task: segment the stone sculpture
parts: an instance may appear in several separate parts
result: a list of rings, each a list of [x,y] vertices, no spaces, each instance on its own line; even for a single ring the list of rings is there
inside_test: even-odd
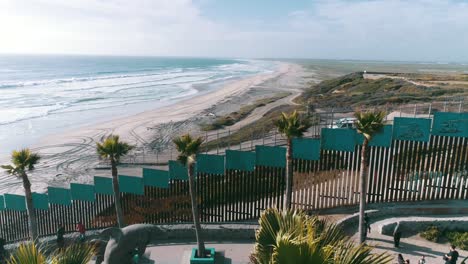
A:
[[[163,230],[158,226],[147,224],[134,224],[121,229],[119,228],[110,228],[106,229],[101,232],[101,237],[109,240],[105,249],[103,264],[128,264],[132,263],[132,259],[137,253],[140,258],[144,255],[147,246],[151,241],[162,238],[165,234]]]

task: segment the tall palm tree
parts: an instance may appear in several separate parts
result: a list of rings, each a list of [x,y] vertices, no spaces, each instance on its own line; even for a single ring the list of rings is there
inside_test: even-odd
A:
[[[27,210],[29,221],[29,228],[30,238],[34,240],[38,239],[37,221],[32,199],[31,184],[28,177],[27,171],[33,171],[35,166],[41,158],[38,154],[32,152],[28,149],[23,149],[19,151],[13,151],[11,158],[12,165],[6,165],[0,166],[4,169],[11,175],[17,176],[22,179],[23,185],[25,192]]]
[[[198,249],[197,253],[197,257],[202,258],[205,256],[205,247],[204,242],[201,236],[201,227],[198,208],[196,188],[195,187],[195,174],[194,169],[196,162],[196,156],[203,141],[201,137],[196,138],[192,138],[191,134],[187,134],[173,140],[176,147],[179,152],[178,160],[182,163],[186,165],[188,172],[189,184],[193,218],[194,223]]]
[[[101,159],[102,158],[110,161],[111,165],[113,184],[113,190],[115,198],[115,206],[117,217],[118,226],[121,228],[125,226],[121,203],[120,191],[118,177],[118,172],[117,167],[120,162],[121,157],[125,156],[130,151],[135,147],[127,143],[120,141],[118,135],[110,135],[101,142],[102,143],[97,143],[97,152]]]
[[[368,150],[368,146],[370,141],[374,135],[382,129],[384,125],[385,111],[370,111],[368,112],[356,112],[355,115],[356,119],[355,123],[357,132],[364,136],[364,141],[362,145],[361,154],[360,182],[360,199],[359,222],[359,233],[360,241],[362,244],[365,240],[367,230],[365,226],[364,219],[366,204],[367,179],[369,172]]]
[[[284,205],[285,209],[291,209],[292,191],[293,165],[292,163],[293,159],[292,140],[293,138],[302,137],[304,133],[310,128],[311,124],[307,119],[302,119],[299,115],[297,111],[295,111],[289,115],[283,112],[278,120],[275,121],[275,125],[280,133],[287,138],[286,170],[286,197]]]

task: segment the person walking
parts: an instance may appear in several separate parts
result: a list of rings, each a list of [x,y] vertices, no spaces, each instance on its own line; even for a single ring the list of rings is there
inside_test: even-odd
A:
[[[456,264],[457,259],[458,261],[459,254],[457,250],[456,252],[456,247],[455,245],[451,245],[449,249],[450,249],[449,253],[445,254],[443,258],[445,260],[445,264]]]
[[[79,232],[79,238],[80,242],[84,242],[86,237],[85,238],[85,234],[86,230],[85,227],[82,223],[81,221],[79,222],[78,223],[76,227],[76,231]]]
[[[426,264],[425,256],[423,254],[422,258],[418,261],[418,264]]]
[[[63,224],[61,224],[58,229],[57,232],[57,246],[60,250],[61,249],[64,247],[64,239],[65,229]]]
[[[370,219],[367,213],[365,213],[364,217],[364,221],[367,232],[368,233],[369,233],[370,235],[371,231]]]
[[[400,222],[397,222],[397,224],[395,228],[393,233],[394,241],[394,245],[397,249],[399,246],[399,245],[402,233],[401,231]]]

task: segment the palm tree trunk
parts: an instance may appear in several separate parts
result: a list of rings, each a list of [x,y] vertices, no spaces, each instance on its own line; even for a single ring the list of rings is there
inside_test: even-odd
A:
[[[286,164],[286,195],[285,199],[284,208],[288,210],[291,209],[292,197],[292,182],[293,172],[292,145],[292,139],[288,138],[287,143]]]
[[[113,185],[113,189],[115,200],[115,208],[117,217],[117,221],[119,228],[123,228],[125,225],[123,213],[121,203],[120,191],[119,187],[118,176],[117,165],[114,159],[111,160],[112,173]]]
[[[367,230],[365,226],[364,218],[366,206],[367,177],[368,173],[368,166],[367,155],[369,139],[365,138],[362,146],[361,153],[361,159],[360,182],[360,198],[359,221],[359,233],[360,243],[365,242],[366,234]]]
[[[23,185],[25,192],[27,211],[29,219],[28,227],[29,229],[30,237],[33,241],[37,240],[38,236],[37,224],[37,220],[34,207],[33,206],[32,194],[31,189],[31,184],[26,173],[22,174]]]
[[[203,258],[205,255],[205,247],[204,242],[201,236],[201,226],[200,222],[199,215],[197,200],[197,195],[195,186],[194,163],[190,162],[188,164],[188,171],[189,183],[191,203],[192,207],[193,221],[194,221],[196,237],[198,250],[197,255],[198,258]]]

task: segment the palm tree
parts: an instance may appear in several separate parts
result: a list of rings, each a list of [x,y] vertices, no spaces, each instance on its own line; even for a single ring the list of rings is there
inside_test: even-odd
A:
[[[315,216],[308,216],[305,212],[286,210],[281,212],[276,209],[271,208],[264,211],[259,220],[259,228],[256,232],[256,241],[253,253],[250,258],[252,263],[258,264],[295,263],[309,263],[324,264],[328,263],[343,264],[360,264],[389,263],[392,257],[385,254],[372,254],[372,247],[362,244],[358,245],[354,245],[351,239],[344,234],[341,228],[325,220],[321,220]]]
[[[29,228],[30,238],[35,241],[38,237],[37,225],[37,221],[32,199],[31,184],[28,177],[26,171],[30,171],[34,170],[34,166],[37,164],[41,157],[37,154],[32,152],[28,149],[23,149],[19,151],[13,151],[11,159],[12,165],[6,165],[0,166],[4,169],[11,175],[17,176],[22,179],[23,185],[25,192],[27,210],[29,221]]]
[[[198,209],[196,188],[195,187],[195,177],[194,168],[196,161],[196,156],[203,141],[201,137],[196,138],[192,138],[190,134],[187,134],[173,140],[176,147],[179,152],[178,160],[183,164],[187,166],[189,182],[190,194],[192,209],[193,220],[194,222],[198,249],[197,254],[197,258],[203,258],[205,255],[205,247],[204,242],[201,236],[201,228]]]
[[[364,222],[364,217],[366,205],[367,177],[369,173],[368,149],[368,145],[373,136],[383,128],[384,124],[385,112],[381,111],[371,111],[367,112],[355,112],[356,121],[355,123],[357,132],[364,136],[364,141],[362,145],[361,154],[360,182],[360,200],[359,223],[359,235],[360,241],[362,244],[365,240],[367,229]]]
[[[121,157],[125,156],[130,151],[135,147],[127,143],[120,141],[118,135],[110,135],[101,142],[102,143],[97,143],[97,152],[100,157],[104,159],[109,160],[111,164],[113,184],[113,188],[115,199],[115,206],[117,217],[118,226],[121,228],[125,226],[121,203],[120,191],[119,187],[117,166],[120,162]]]
[[[297,111],[295,111],[289,115],[283,112],[278,120],[275,121],[275,125],[280,133],[287,138],[286,170],[286,197],[284,205],[285,209],[291,209],[292,189],[293,167],[292,163],[293,159],[292,140],[293,138],[302,137],[304,133],[309,129],[311,125],[307,119],[302,119],[299,115]]]

